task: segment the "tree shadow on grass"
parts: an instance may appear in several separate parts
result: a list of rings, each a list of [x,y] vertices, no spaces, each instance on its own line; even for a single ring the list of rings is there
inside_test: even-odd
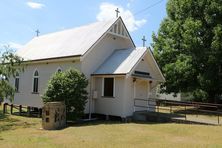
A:
[[[21,120],[23,119],[19,119],[11,117],[11,115],[9,114],[3,114],[3,112],[0,108],[0,133],[6,131],[13,130],[17,128],[28,128],[37,124],[38,123],[30,122],[31,123]],[[0,139],[1,140],[2,140],[1,136]]]
[[[105,125],[109,125],[114,124],[112,125],[117,124],[123,124],[125,123],[117,120],[107,120],[109,121],[103,120],[95,120],[93,121],[89,121],[75,122],[67,122],[67,127],[77,127],[90,126],[103,125],[101,124]]]

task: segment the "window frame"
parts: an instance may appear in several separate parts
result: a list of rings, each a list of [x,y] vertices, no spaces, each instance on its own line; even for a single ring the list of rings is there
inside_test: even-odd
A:
[[[59,66],[56,71],[56,72],[62,72],[63,71],[61,67]],[[60,70],[61,71],[59,71],[59,70]]]
[[[102,80],[102,97],[107,98],[115,98],[115,77],[109,77],[111,76],[107,77],[103,77]],[[113,80],[113,96],[104,96],[104,92],[105,86],[104,88],[105,82],[105,78],[112,78]]]
[[[15,93],[19,93],[20,80],[20,76],[18,72],[16,72],[15,79],[15,86],[14,84],[15,88]],[[18,80],[18,81],[17,82],[17,80]],[[17,83],[18,83],[18,84],[17,85]]]
[[[35,69],[33,74],[32,83],[32,94],[39,94],[39,76],[40,78],[39,73],[38,69]],[[37,86],[37,91],[34,90],[35,80],[37,78],[38,81]],[[38,75],[36,76],[35,73],[38,72]]]

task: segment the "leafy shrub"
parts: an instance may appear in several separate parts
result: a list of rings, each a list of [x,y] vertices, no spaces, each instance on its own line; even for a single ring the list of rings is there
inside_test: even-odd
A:
[[[64,101],[66,105],[67,114],[67,118],[70,119],[75,120],[81,117],[84,113],[84,109],[87,99],[87,94],[86,88],[88,84],[88,82],[86,78],[83,74],[78,71],[74,69],[70,69],[64,72],[58,72],[54,74],[51,78],[48,83],[48,86],[43,96],[42,97],[44,103],[49,102],[60,101]]]

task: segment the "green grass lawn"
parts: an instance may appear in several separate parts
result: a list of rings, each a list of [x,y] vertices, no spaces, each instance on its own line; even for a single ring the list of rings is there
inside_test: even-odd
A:
[[[9,115],[4,116],[0,109],[0,148],[14,147],[19,148],[29,147],[33,148],[38,147],[38,148],[49,147],[119,147],[166,147],[222,147],[222,126],[197,125],[181,124],[169,123],[165,124],[151,123],[121,123],[116,121],[110,122],[101,121],[76,125],[71,126],[62,130],[52,131],[46,131],[41,129],[41,119],[37,118],[32,118]]]

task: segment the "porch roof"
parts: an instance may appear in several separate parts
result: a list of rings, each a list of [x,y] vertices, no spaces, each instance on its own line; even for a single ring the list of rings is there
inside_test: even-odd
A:
[[[129,73],[138,62],[141,58],[145,54],[147,50],[145,47],[140,47],[142,48],[123,49],[119,49],[114,51],[112,55],[92,74],[95,75],[108,75],[113,74],[111,75],[125,74]]]

